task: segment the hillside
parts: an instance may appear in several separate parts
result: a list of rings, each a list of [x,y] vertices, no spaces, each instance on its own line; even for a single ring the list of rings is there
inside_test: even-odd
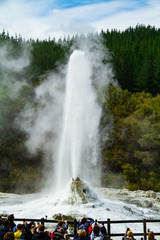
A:
[[[94,38],[100,40],[110,57],[103,60],[103,64],[110,64],[113,69],[113,77],[118,84],[112,84],[105,91],[102,102],[101,92],[99,95],[99,102],[102,106],[103,110],[100,127],[101,135],[105,135],[106,126],[109,126],[108,138],[101,138],[102,172],[102,183],[103,187],[126,187],[131,190],[136,190],[138,189],[160,191],[160,117],[160,40],[160,30],[150,26],[140,26],[133,28],[129,28],[122,32],[115,30],[103,32]],[[46,174],[49,170],[44,161],[43,156],[46,154],[39,148],[36,154],[31,154],[28,150],[25,144],[28,137],[23,128],[19,128],[17,122],[23,109],[33,107],[35,110],[37,106],[35,95],[35,88],[45,81],[50,72],[58,73],[61,66],[66,64],[71,53],[78,45],[79,37],[77,36],[71,39],[61,39],[57,42],[53,39],[49,39],[42,41],[38,40],[25,40],[20,36],[11,37],[4,31],[0,36],[0,147],[0,172],[1,178],[0,187],[0,191],[11,192],[33,192],[37,191],[37,184],[43,187],[46,178]]]

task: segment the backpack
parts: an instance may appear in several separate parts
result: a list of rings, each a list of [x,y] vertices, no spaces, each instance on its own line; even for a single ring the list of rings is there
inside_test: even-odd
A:
[[[88,227],[88,231],[89,235],[90,235],[92,231],[92,227],[91,225]]]

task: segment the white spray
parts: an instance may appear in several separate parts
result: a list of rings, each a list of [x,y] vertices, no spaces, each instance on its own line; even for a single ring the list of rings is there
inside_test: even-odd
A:
[[[92,177],[96,172],[98,176],[99,166],[97,165],[99,144],[98,145],[99,139],[98,132],[99,122],[101,114],[101,109],[98,104],[96,100],[97,97],[91,81],[92,69],[89,61],[84,51],[79,50],[75,50],[70,57],[67,74],[66,81],[66,91],[65,100],[62,132],[59,151],[56,170],[57,187],[60,188],[73,177],[75,179],[78,177],[87,180],[91,182]]]

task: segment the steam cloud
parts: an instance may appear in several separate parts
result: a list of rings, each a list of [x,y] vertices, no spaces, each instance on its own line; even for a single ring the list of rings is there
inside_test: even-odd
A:
[[[19,123],[22,129],[24,129],[28,135],[28,139],[26,143],[28,148],[32,153],[36,153],[39,149],[43,150],[45,158],[45,162],[46,166],[48,165],[52,172],[47,173],[48,177],[48,185],[52,185],[54,169],[56,168],[56,164],[58,152],[57,150],[59,146],[60,137],[60,133],[62,129],[62,122],[64,102],[65,92],[65,81],[67,69],[67,66],[63,66],[63,68],[61,67],[58,74],[53,72],[48,75],[41,85],[35,88],[35,101],[33,106],[26,106],[19,119]],[[96,39],[92,35],[87,38],[83,36],[77,38],[76,46],[73,46],[73,50],[77,48],[84,51],[92,67],[92,83],[95,87],[95,91],[97,91],[97,96],[101,91],[101,101],[103,101],[103,92],[106,87],[112,80],[112,70],[110,64],[103,64],[103,61],[107,61],[110,57],[108,52],[104,48],[98,37]]]
[[[9,100],[15,100],[18,96],[23,86],[27,85],[27,80],[25,79],[18,79],[18,77],[24,69],[25,68],[29,65],[30,61],[30,55],[28,49],[28,47],[24,47],[20,55],[15,58],[13,55],[14,50],[12,46],[7,44],[0,46],[0,110],[1,108],[0,114],[0,118],[3,119],[5,111],[9,111],[9,104]],[[0,126],[2,129],[3,127],[4,126]]]

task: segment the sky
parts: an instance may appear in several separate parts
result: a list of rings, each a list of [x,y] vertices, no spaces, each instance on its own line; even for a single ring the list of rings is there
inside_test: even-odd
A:
[[[77,34],[87,34],[93,32],[98,32],[114,29],[122,31],[130,27],[134,27],[138,24],[140,25],[160,27],[160,0],[85,0],[15,0],[0,0],[0,32],[4,30],[14,37],[16,33],[26,39],[42,39],[54,38],[58,40],[60,38],[67,38]]]

